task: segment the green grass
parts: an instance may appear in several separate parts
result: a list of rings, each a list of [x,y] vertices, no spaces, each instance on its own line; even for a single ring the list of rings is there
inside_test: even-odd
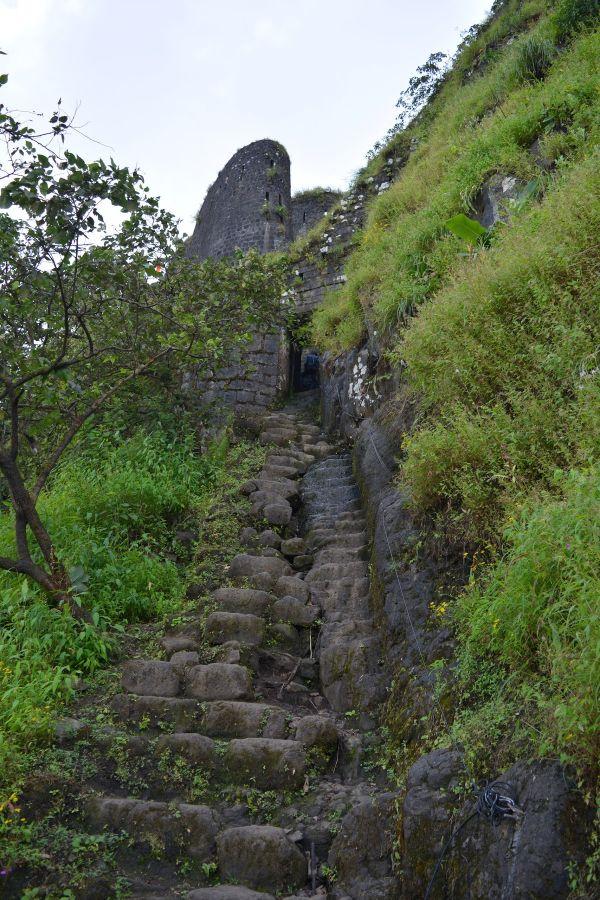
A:
[[[199,508],[224,467],[222,446],[209,457],[200,457],[193,452],[193,433],[185,427],[172,434],[159,427],[150,432],[141,429],[126,438],[103,428],[90,432],[85,442],[64,461],[39,503],[39,511],[68,567],[81,566],[87,580],[87,590],[80,599],[94,614],[94,624],[76,622],[67,610],[51,608],[38,590],[24,579],[7,572],[0,573],[0,768],[3,784],[10,784],[19,748],[24,750],[46,735],[58,704],[71,696],[74,678],[92,676],[107,662],[116,635],[127,623],[145,621],[174,611],[184,602],[185,574],[163,553],[172,549],[172,523]],[[11,516],[6,512],[0,520],[0,549],[12,553]]]
[[[541,176],[529,147],[539,138],[548,158],[565,164],[588,152],[598,133],[598,65],[600,42],[598,34],[584,35],[550,60],[554,26],[550,17],[538,19],[547,6],[540,2],[521,5],[509,2],[504,17],[462,54],[443,88],[427,110],[407,130],[392,141],[392,145],[414,138],[419,144],[391,189],[374,202],[360,245],[347,266],[348,281],[337,297],[330,300],[315,318],[314,333],[318,344],[332,350],[350,347],[359,329],[348,334],[344,327],[346,313],[359,311],[382,335],[393,336],[412,313],[452,281],[460,271],[464,246],[443,226],[447,219],[460,212],[470,212],[470,205],[488,176],[497,172],[517,177],[525,183]],[[509,44],[502,43],[535,20],[533,31],[519,35]],[[520,15],[507,30],[512,8],[520,6]],[[532,71],[541,74],[547,70],[545,79],[528,80]],[[473,75],[471,70],[477,60],[479,67]],[[382,155],[394,152],[391,145]],[[544,189],[551,190],[550,178]],[[472,73],[464,84],[465,73]]]
[[[600,703],[600,476],[599,464],[585,471],[572,471],[559,479],[560,496],[544,495],[524,509],[505,529],[505,555],[480,578],[475,578],[456,606],[460,649],[458,675],[465,701],[453,728],[455,738],[473,749],[485,735],[489,738],[489,729],[482,729],[482,720],[494,715],[505,743],[508,735],[517,734],[525,752],[533,747],[539,755],[556,755],[590,769],[596,764],[599,750]]]
[[[402,476],[411,488],[416,507],[430,515],[440,511],[459,539],[475,544],[484,539],[494,540],[507,514],[533,489],[551,487],[555,470],[581,465],[598,458],[598,423],[600,419],[600,382],[597,375],[600,310],[598,291],[599,260],[597,245],[600,222],[598,158],[594,155],[567,169],[543,205],[531,208],[503,232],[494,248],[474,262],[468,261],[456,282],[425,307],[406,334],[397,352],[407,361],[411,388],[420,403],[420,426],[406,439]]]

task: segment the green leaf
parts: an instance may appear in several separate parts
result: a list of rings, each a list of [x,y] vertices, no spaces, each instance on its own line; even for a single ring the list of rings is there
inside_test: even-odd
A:
[[[468,217],[464,214],[460,213],[451,218],[444,223],[445,227],[456,235],[470,244],[475,244],[481,242],[489,234],[488,229],[481,225],[479,222]]]

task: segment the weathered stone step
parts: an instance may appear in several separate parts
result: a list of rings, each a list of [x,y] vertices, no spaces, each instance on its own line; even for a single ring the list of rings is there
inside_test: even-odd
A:
[[[275,900],[273,895],[252,890],[241,885],[219,885],[211,887],[198,889],[187,894],[187,900]]]
[[[260,476],[261,479],[277,479],[281,478],[292,479],[296,477],[302,471],[294,466],[269,462],[267,462],[261,471]]]
[[[281,454],[272,454],[267,457],[265,466],[274,467],[283,467],[293,469],[296,475],[303,475],[307,470],[309,463],[307,460],[301,460],[299,459],[291,453],[283,453]]]
[[[207,618],[205,625],[205,637],[211,645],[219,645],[231,641],[236,641],[243,645],[258,646],[264,641],[266,623],[263,618],[250,613],[232,612],[223,611],[211,613]]]
[[[360,578],[365,577],[368,571],[367,563],[359,560],[354,562],[315,564],[307,574],[306,579],[307,584],[312,584],[325,581],[333,581],[351,578]]]
[[[320,612],[320,607],[313,604],[308,604],[291,596],[284,596],[273,603],[273,617],[276,621],[287,622],[293,625],[301,627],[309,627],[319,618]]]
[[[218,663],[191,666],[185,669],[185,675],[181,675],[178,666],[173,663],[156,660],[133,659],[123,663],[122,688],[129,694],[158,697],[162,699],[174,698],[183,688],[187,696],[198,700],[239,699],[249,699],[252,695],[252,682],[251,675],[245,667],[236,664]],[[264,621],[254,616],[245,616],[244,621],[253,620],[246,626],[248,630],[256,619],[264,630]],[[240,614],[214,613],[216,617],[236,616],[236,626],[239,630],[242,627],[239,623]],[[220,627],[219,620],[213,620],[211,633],[217,633]]]
[[[271,890],[277,892],[287,891],[304,886],[308,876],[307,860],[302,852],[288,837],[283,829],[267,825],[254,825],[229,828],[217,837],[217,853],[220,876],[228,880],[233,880],[251,888]]]
[[[207,862],[214,857],[218,825],[215,814],[209,807],[182,803],[173,805],[162,802],[115,797],[95,797],[88,802],[86,811],[89,824],[95,828],[119,832],[125,831],[138,846],[145,846],[162,853],[168,858],[178,858],[182,851],[200,862]]]
[[[298,740],[262,737],[233,738],[223,747],[210,738],[199,734],[174,733],[160,738],[157,747],[159,753],[166,750],[212,772],[214,776],[234,783],[251,785],[261,789],[295,790],[303,786],[307,765],[305,746]]]
[[[287,447],[290,443],[296,439],[297,435],[296,431],[292,429],[274,429],[274,428],[260,433],[259,440],[262,445],[267,445],[272,444],[281,447]]]
[[[230,565],[229,572],[230,576],[235,579],[251,578],[262,573],[266,573],[275,577],[288,576],[292,574],[292,568],[287,561],[280,558],[273,557],[257,556],[249,554],[238,554],[232,561]]]
[[[298,483],[287,477],[270,477],[262,475],[256,478],[251,479],[244,484],[242,493],[249,495],[251,500],[258,491],[268,493],[279,495],[287,500],[295,500],[298,496],[299,487]]]
[[[261,616],[268,612],[275,598],[268,592],[244,588],[220,588],[213,592],[212,598],[224,611],[236,613],[248,613],[257,616]]]
[[[203,708],[203,718],[201,724],[202,732],[212,737],[225,739],[230,738],[253,738],[258,737],[285,738],[288,733],[288,723],[289,715],[283,708],[265,703],[256,703],[237,701],[219,701],[204,703]]]
[[[204,701],[223,700],[250,700],[253,695],[252,679],[249,671],[244,667],[236,664],[222,663],[211,663],[211,664],[195,666],[187,670],[185,682],[186,695],[193,698]]]
[[[314,551],[321,547],[328,548],[334,548],[339,547],[343,549],[354,550],[361,550],[368,545],[368,539],[365,531],[359,530],[353,533],[346,533],[342,536],[338,536],[331,530],[326,532],[325,530],[315,531],[313,530],[310,534],[307,543],[310,548]]]
[[[115,695],[111,702],[111,708],[118,720],[133,726],[139,726],[142,722],[147,727],[153,730],[165,727],[170,727],[180,731],[192,731],[201,727],[204,716],[204,706],[199,700],[173,697],[142,696],[124,693]]]
[[[232,739],[227,748],[223,763],[230,777],[239,783],[251,783],[260,789],[297,789],[303,786],[307,765],[305,748],[299,741],[265,738]]]

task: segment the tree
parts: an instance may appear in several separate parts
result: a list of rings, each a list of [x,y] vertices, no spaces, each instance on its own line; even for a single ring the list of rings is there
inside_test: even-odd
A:
[[[160,208],[158,200],[150,196],[140,173],[100,160],[89,163],[63,147],[65,135],[73,126],[72,120],[56,111],[43,134],[18,121],[0,104],[0,130],[5,142],[4,158],[0,161],[0,208],[11,211],[0,213],[0,471],[7,485],[14,516],[14,555],[0,557],[0,568],[27,576],[43,588],[52,604],[67,603],[75,615],[85,616],[74,594],[72,582],[37,511],[37,501],[57,463],[85,423],[104,410],[117,395],[166,364],[175,374],[190,366],[209,377],[250,336],[252,329],[277,320],[284,283],[283,264],[253,252],[230,261],[198,263],[185,258],[175,218]],[[110,205],[123,213],[122,225],[113,234],[107,229],[103,214]]]
[[[403,90],[396,104],[399,111],[395,122],[382,139],[376,142],[367,155],[368,159],[372,159],[398,134],[403,131],[425,106],[430,99],[438,92],[448,71],[447,54],[438,51],[430,54],[425,63],[418,67],[415,74],[409,79],[408,86]]]

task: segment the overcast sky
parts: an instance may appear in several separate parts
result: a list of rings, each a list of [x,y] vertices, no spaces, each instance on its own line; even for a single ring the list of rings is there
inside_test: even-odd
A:
[[[454,51],[463,30],[484,17],[492,0],[201,0],[0,0],[0,46],[8,55],[0,58],[10,78],[0,97],[10,107],[48,111],[61,96],[65,112],[80,104],[79,121],[86,124],[85,131],[109,148],[87,142],[76,147],[87,158],[112,155],[121,165],[140,166],[152,191],[160,195],[165,206],[181,218],[188,233],[208,186],[236,149],[258,138],[272,137],[284,143],[292,159],[292,191],[319,185],[345,188],[368,150],[395,120],[395,102],[416,67],[434,50]]]

